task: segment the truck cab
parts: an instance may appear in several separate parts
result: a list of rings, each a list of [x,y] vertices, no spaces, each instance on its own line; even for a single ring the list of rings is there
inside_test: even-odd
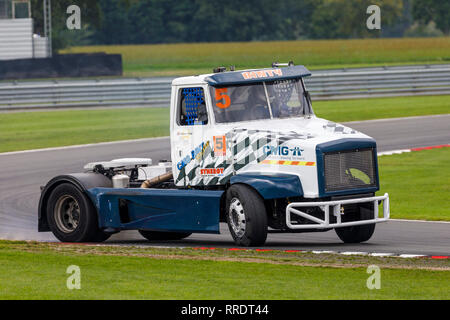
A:
[[[93,240],[77,236],[71,237],[70,227],[63,232],[57,225],[64,226],[64,213],[70,205],[64,210],[51,195],[59,185],[73,186],[81,194],[72,198],[75,219],[70,221],[81,220],[80,199],[84,198],[96,223],[94,234],[103,234],[102,239],[113,233],[129,229],[138,229],[145,238],[153,240],[181,239],[195,232],[219,233],[219,222],[227,222],[235,243],[244,246],[256,246],[264,244],[268,232],[314,232],[335,229],[338,236],[345,242],[361,242],[369,240],[374,231],[375,224],[389,219],[389,196],[374,196],[379,189],[376,141],[366,135],[345,126],[316,117],[313,111],[310,95],[305,87],[304,78],[312,74],[304,67],[291,64],[283,66],[275,64],[270,68],[226,72],[223,67],[210,74],[178,78],[172,81],[170,120],[171,161],[153,165],[150,159],[126,159],[88,164],[85,168],[87,172],[53,179],[44,189],[41,198],[39,218],[40,231],[51,231],[63,241],[80,241]]]

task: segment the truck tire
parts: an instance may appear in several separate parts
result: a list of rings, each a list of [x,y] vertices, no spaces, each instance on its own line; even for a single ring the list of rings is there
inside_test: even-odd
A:
[[[236,245],[249,247],[250,246],[263,246],[267,237],[267,231],[268,227],[267,216],[264,202],[260,195],[253,189],[247,186],[237,184],[232,186],[227,190],[226,199],[226,218],[230,232]]]
[[[102,242],[109,238],[110,235],[105,233],[98,228],[97,212],[90,199],[84,193],[71,183],[64,183],[57,186],[51,193],[48,200],[46,213],[49,226],[56,238],[63,242]]]
[[[157,231],[139,230],[139,233],[145,238],[150,241],[161,240],[180,240],[190,236],[191,234],[192,233],[174,232],[163,232]]]
[[[374,232],[375,228],[375,223],[365,225],[344,227],[340,228],[336,228],[335,231],[339,238],[345,243],[359,243],[367,241],[371,238]],[[352,218],[352,221],[359,220],[365,220],[370,219],[373,215],[373,210],[368,209],[360,206],[358,206],[358,211],[352,213],[354,217],[355,214],[359,216],[359,219]]]

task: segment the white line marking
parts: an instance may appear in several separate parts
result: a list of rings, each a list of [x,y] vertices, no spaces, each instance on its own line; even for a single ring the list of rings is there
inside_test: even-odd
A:
[[[410,254],[402,254],[397,257],[406,258],[411,258],[426,257],[426,255]]]
[[[366,252],[339,252],[339,254],[346,255],[368,255],[368,253]]]
[[[377,153],[378,156],[391,155],[395,154],[399,154],[411,152],[411,149],[399,149],[401,150],[396,150],[380,152]]]
[[[335,254],[338,252],[334,251],[322,251],[315,250],[311,251],[312,253],[317,254]],[[308,252],[307,250],[306,252]]]
[[[393,253],[370,253],[369,256],[378,257],[382,257],[395,256],[395,254]]]

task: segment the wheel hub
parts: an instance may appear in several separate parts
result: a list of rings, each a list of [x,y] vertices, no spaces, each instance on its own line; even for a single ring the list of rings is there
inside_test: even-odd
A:
[[[245,214],[243,206],[241,202],[238,198],[233,198],[230,203],[229,212],[228,211],[229,217],[230,225],[234,232],[238,237],[242,237],[244,235],[246,227],[246,221]]]
[[[70,233],[74,231],[78,227],[80,220],[80,209],[77,201],[73,197],[68,195],[63,195],[65,196],[60,197],[56,203],[54,211],[54,216],[58,229],[65,233]]]

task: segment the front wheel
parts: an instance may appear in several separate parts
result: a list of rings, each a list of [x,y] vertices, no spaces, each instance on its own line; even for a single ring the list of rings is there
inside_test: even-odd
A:
[[[47,220],[50,228],[56,238],[63,242],[101,242],[109,238],[110,235],[105,233],[99,229],[97,219],[97,213],[95,208],[89,198],[73,184],[67,183],[63,183],[55,188],[51,193],[48,200],[47,209]]]
[[[267,237],[267,215],[263,200],[259,194],[254,190],[244,185],[233,185],[228,189],[226,197],[226,218],[230,232],[236,244],[240,246],[259,246],[264,245]]]
[[[335,231],[339,238],[345,243],[359,243],[367,241],[371,238],[374,232],[375,228],[375,223],[371,224],[336,228]],[[346,215],[351,217],[351,221],[363,220],[367,220],[373,218],[373,205],[370,209],[362,206],[358,206],[356,210]]]

